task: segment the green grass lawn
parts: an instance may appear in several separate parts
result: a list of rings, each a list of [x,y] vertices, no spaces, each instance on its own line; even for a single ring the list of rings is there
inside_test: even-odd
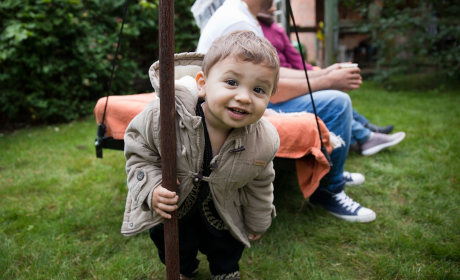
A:
[[[370,157],[350,155],[345,169],[363,173],[367,180],[362,186],[346,189],[348,195],[377,212],[377,220],[368,224],[355,224],[337,220],[322,209],[307,205],[300,211],[303,199],[297,184],[295,173],[278,172],[275,184],[275,203],[278,215],[268,232],[251,248],[246,250],[240,263],[242,279],[460,279],[460,162],[460,91],[457,86],[444,86],[429,90],[429,78],[400,79],[391,93],[368,81],[360,90],[350,93],[355,108],[376,124],[384,125],[394,123],[397,131],[406,131],[406,138],[401,144]],[[147,233],[128,238],[119,234],[125,204],[126,190],[123,152],[105,150],[103,159],[96,159],[93,145],[96,131],[95,121],[91,117],[84,121],[26,129],[0,136],[0,278],[5,279],[165,279],[165,268],[157,258],[156,250]],[[209,271],[205,257],[198,255],[201,261],[199,279],[209,279]]]

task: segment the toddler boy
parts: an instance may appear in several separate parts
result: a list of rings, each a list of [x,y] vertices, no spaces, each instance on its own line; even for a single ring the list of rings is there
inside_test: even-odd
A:
[[[252,31],[236,31],[216,40],[206,55],[193,53],[175,54],[175,91],[177,158],[178,193],[168,191],[161,186],[161,165],[159,105],[160,100],[153,101],[137,116],[132,121],[125,132],[125,153],[129,189],[122,233],[129,236],[149,228],[151,238],[158,249],[160,259],[165,264],[164,229],[162,220],[171,218],[169,212],[178,209],[179,231],[180,270],[182,279],[188,279],[197,275],[199,262],[196,258],[198,250],[207,256],[211,273],[211,279],[240,279],[238,262],[242,255],[245,245],[249,247],[249,240],[257,240],[267,230],[276,214],[273,202],[273,182],[275,174],[272,161],[279,147],[279,137],[275,128],[262,117],[271,96],[276,92],[279,69],[279,61],[276,51],[265,38],[257,37]],[[158,61],[150,68],[150,77],[158,95]]]

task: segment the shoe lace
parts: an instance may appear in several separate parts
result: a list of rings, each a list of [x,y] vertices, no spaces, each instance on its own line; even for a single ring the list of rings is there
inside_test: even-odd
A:
[[[353,181],[352,177],[350,172],[346,171],[344,171],[343,174],[343,178],[344,180],[350,182],[348,181]]]
[[[335,199],[339,202],[339,204],[343,205],[343,207],[346,207],[347,211],[355,212],[354,211],[361,205],[346,195],[344,191],[343,191],[339,193],[335,195],[334,194]]]

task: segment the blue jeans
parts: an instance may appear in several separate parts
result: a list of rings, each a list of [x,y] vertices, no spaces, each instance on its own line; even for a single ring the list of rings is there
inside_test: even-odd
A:
[[[344,187],[344,182],[342,177],[350,143],[352,121],[353,121],[351,100],[348,94],[334,90],[325,90],[312,93],[318,117],[324,122],[328,130],[341,137],[344,141],[346,145],[336,149],[331,153],[332,166],[329,174],[330,176],[329,185],[325,186],[320,185],[318,189],[326,190],[334,193],[338,193],[342,191]],[[295,98],[285,102],[275,104],[269,103],[268,107],[276,111],[281,111],[287,113],[300,112],[305,111],[313,114],[313,109],[310,96],[308,94]],[[310,135],[306,137],[318,137],[318,135]]]
[[[350,145],[353,145],[356,141],[360,144],[364,143],[364,142],[368,141],[371,135],[371,131],[367,128],[365,127],[369,122],[363,115],[359,114],[356,110],[352,109],[353,115],[352,127],[351,140]]]
[[[369,120],[362,115],[358,113],[355,109],[352,109],[353,115],[353,119],[358,122],[364,126],[366,126],[369,122]]]

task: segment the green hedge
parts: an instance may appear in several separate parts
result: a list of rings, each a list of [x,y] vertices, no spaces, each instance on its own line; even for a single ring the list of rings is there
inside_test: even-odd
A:
[[[387,84],[391,78],[418,72],[434,71],[439,75],[460,79],[460,6],[458,0],[414,0],[410,1],[400,0],[390,0],[382,1],[380,8],[369,0],[340,0],[346,4],[359,11],[366,21],[361,26],[361,31],[372,35],[372,43],[377,52],[376,60],[377,66],[375,80]],[[374,4],[374,10],[379,11],[380,17],[372,17],[368,15],[370,6]]]
[[[0,124],[9,126],[18,124],[69,121],[91,113],[97,99],[106,94],[124,8],[125,0],[32,0],[28,1],[4,0],[0,2]],[[158,57],[158,19],[157,0],[132,0],[129,8],[112,88],[112,94],[125,94],[134,93],[133,81],[136,77],[147,79],[146,70],[137,63],[147,49],[154,56],[151,62]],[[175,1],[175,14],[176,51],[194,51],[199,35],[190,10],[193,0]]]

